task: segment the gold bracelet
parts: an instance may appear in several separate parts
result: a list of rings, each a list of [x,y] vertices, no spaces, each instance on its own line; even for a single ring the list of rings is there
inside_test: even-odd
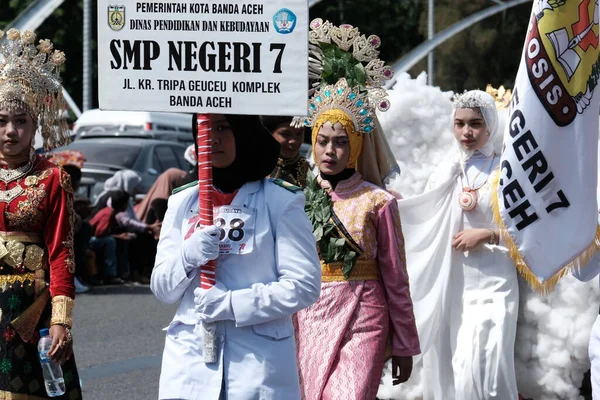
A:
[[[490,228],[488,228],[491,234],[490,238],[488,242],[488,244],[492,245],[496,245],[496,234],[494,230]]]
[[[68,326],[64,326],[67,334],[67,339],[65,341],[67,344],[72,342],[72,334],[70,328]]]
[[[72,327],[72,317],[74,305],[74,301],[71,297],[59,295],[52,298],[52,314],[51,318],[50,325],[55,325],[57,324],[66,326],[70,328]]]

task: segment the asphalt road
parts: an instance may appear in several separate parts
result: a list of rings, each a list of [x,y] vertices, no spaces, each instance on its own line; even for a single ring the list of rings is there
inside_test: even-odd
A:
[[[175,313],[176,305],[166,305],[158,302],[152,294],[148,286],[125,286],[94,287],[90,292],[77,295],[76,302],[73,333],[76,358],[80,375],[83,382],[83,400],[154,400],[158,398],[158,383],[161,357],[164,341],[163,327],[167,326]],[[589,377],[585,378],[582,394],[586,400],[591,398],[589,386]]]
[[[168,325],[176,310],[176,305],[166,305],[157,301],[147,286],[126,286],[95,287],[89,293],[77,294],[73,330],[75,355],[83,387],[83,400],[149,400],[158,398],[158,383],[161,356],[164,342],[164,333],[161,329]]]

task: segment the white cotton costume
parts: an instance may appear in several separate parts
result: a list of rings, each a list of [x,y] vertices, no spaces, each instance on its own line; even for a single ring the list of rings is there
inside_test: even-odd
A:
[[[591,380],[593,400],[600,400],[600,313],[596,318],[590,334],[589,345],[588,351],[591,364]],[[573,271],[573,275],[579,280],[586,282],[596,278],[600,273],[600,253],[597,253],[595,257],[593,257],[589,264],[582,268]],[[599,216],[599,225],[600,223],[600,214]]]
[[[530,397],[536,400],[583,400],[579,393],[584,372],[589,369],[588,342],[590,331],[598,313],[600,301],[598,281],[582,283],[570,275],[560,280],[553,292],[546,296],[539,296],[529,288],[523,279],[519,277],[519,311],[515,349],[515,367],[519,392],[526,398]],[[405,73],[396,76],[397,82],[393,89],[387,92],[396,112],[381,113],[380,120],[389,143],[403,171],[402,176],[391,184],[394,190],[409,198],[423,192],[427,179],[434,172],[443,180],[458,172],[452,169],[456,164],[448,160],[443,167],[439,165],[439,160],[447,158],[456,145],[454,137],[448,130],[451,105],[451,93],[427,85],[425,72],[413,80]],[[423,400],[423,387],[430,386],[422,367],[422,360],[416,360],[411,379],[402,385],[392,386],[391,362],[386,364],[378,394],[379,399]],[[456,195],[435,199],[435,194],[417,196],[440,208],[437,216],[441,218],[444,214],[441,209],[456,200]],[[438,286],[445,285],[445,280],[439,277],[435,268],[428,268],[424,279],[434,279]],[[436,217],[431,214],[431,206],[423,205],[414,218]],[[408,262],[412,290],[414,295],[415,278],[420,274],[413,271],[414,263]],[[499,120],[501,127],[507,123],[507,110],[499,110]],[[445,232],[452,231],[447,226],[450,222],[439,223]],[[427,255],[422,253],[417,260],[422,266]],[[403,229],[406,237],[406,224],[409,217],[403,215]],[[430,310],[434,319],[440,310]],[[427,299],[433,299],[437,295],[432,293]],[[428,232],[424,232],[422,237],[427,238]],[[423,346],[426,338],[421,338]],[[446,193],[441,189],[438,193]]]
[[[469,252],[455,251],[451,246],[452,239],[458,232],[472,228],[495,228],[490,207],[493,175],[499,165],[497,114],[493,98],[484,92],[474,91],[468,94],[478,100],[490,134],[487,144],[477,152],[466,152],[460,148],[450,160],[440,165],[430,179],[427,191],[422,195],[399,201],[399,205],[407,247],[407,263],[412,286],[411,290],[423,354],[424,379],[423,398],[430,400],[473,400],[494,399],[509,400],[518,398],[514,368],[514,346],[518,313],[518,286],[517,271],[503,246],[483,245]],[[466,212],[458,205],[458,196],[467,182],[462,171],[466,171],[469,185],[478,189],[478,203],[475,209]]]

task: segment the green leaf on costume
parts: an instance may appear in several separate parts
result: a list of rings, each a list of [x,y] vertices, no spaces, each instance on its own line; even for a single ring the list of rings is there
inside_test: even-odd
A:
[[[329,224],[325,226],[324,229],[323,235],[329,235],[332,231],[334,228],[333,224]]]
[[[345,78],[351,87],[360,86],[364,89],[366,85],[366,73],[363,64],[354,57],[352,53],[341,49],[334,44],[326,43],[320,43],[319,45],[323,53],[323,70],[321,76],[322,79],[321,86],[328,84],[333,85],[341,78]]]
[[[314,232],[314,236],[316,241],[320,241],[323,236],[324,232],[323,226],[321,225],[316,228]]]
[[[325,79],[327,78],[325,77],[331,76],[333,72],[333,69],[331,60],[327,59],[325,59],[323,63],[323,70],[322,74]]]
[[[320,187],[314,175],[310,174],[307,178],[307,184],[304,190],[306,199],[305,210],[313,228],[313,234],[317,243],[320,258],[326,263],[330,263],[338,261],[343,261],[346,269],[344,276],[348,274],[354,264],[357,255],[346,242],[339,232],[332,220],[332,202],[330,197],[324,189]]]
[[[366,81],[367,75],[364,67],[361,63],[357,63],[359,64],[354,65],[354,74],[356,82],[354,85],[360,85],[364,87],[366,85]]]
[[[326,220],[324,218],[322,209],[317,209],[314,214],[315,221],[320,222],[325,222]]]
[[[342,271],[345,278],[348,279],[350,275],[350,273],[356,262],[356,253],[353,251],[349,251],[344,257]]]

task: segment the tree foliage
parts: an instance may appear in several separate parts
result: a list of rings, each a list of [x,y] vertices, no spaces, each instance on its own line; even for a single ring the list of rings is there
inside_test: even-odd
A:
[[[321,18],[337,25],[343,23],[351,24],[359,28],[361,32],[367,35],[376,34],[383,40],[380,49],[380,58],[390,63],[396,60],[400,55],[409,51],[423,41],[425,36],[419,31],[420,17],[424,9],[423,5],[427,4],[421,0],[323,0],[310,9],[310,18]]]
[[[479,22],[440,45],[435,51],[435,85],[445,90],[462,91],[466,89],[485,88],[487,84],[513,86],[516,75],[531,9],[531,3],[525,3]],[[348,23],[359,27],[362,32],[368,34],[377,33],[382,39],[381,58],[391,64],[425,40],[427,36],[427,0],[324,0],[311,9],[311,18],[321,17],[335,23]],[[469,15],[495,5],[491,0],[435,0],[435,31],[439,32]],[[414,77],[427,69],[426,57],[408,72]]]
[[[520,59],[531,10],[531,3],[526,3],[488,18],[470,27],[448,40],[435,50],[435,69],[434,84],[445,90],[461,91],[479,88],[485,90],[486,85],[513,87]],[[489,0],[436,0],[435,19],[436,32],[438,32],[459,21],[469,15],[493,5]],[[425,59],[409,72],[414,75],[427,68]],[[421,17],[420,27],[422,32],[427,31],[427,16],[425,12]]]
[[[445,90],[461,91],[465,89],[484,88],[487,84],[513,86],[519,62],[531,8],[531,4],[527,3],[489,18],[467,29],[438,47],[435,52],[435,84]],[[425,40],[427,29],[427,0],[323,0],[310,9],[310,19],[320,17],[336,24],[348,23],[358,27],[367,35],[376,34],[381,37],[380,57],[391,64]],[[65,0],[61,7],[41,25],[37,32],[39,38],[49,38],[55,43],[55,47],[65,52],[68,60],[62,75],[64,85],[78,105],[82,105],[83,43],[83,0]],[[435,0],[435,24],[437,33],[466,16],[495,4],[489,0]],[[93,83],[92,107],[97,107],[97,69],[96,26],[97,0],[92,0],[92,40],[91,44],[93,73]],[[2,29],[30,4],[30,0],[10,0],[3,5],[0,17],[0,29]],[[426,69],[426,58],[409,71],[413,77]]]

